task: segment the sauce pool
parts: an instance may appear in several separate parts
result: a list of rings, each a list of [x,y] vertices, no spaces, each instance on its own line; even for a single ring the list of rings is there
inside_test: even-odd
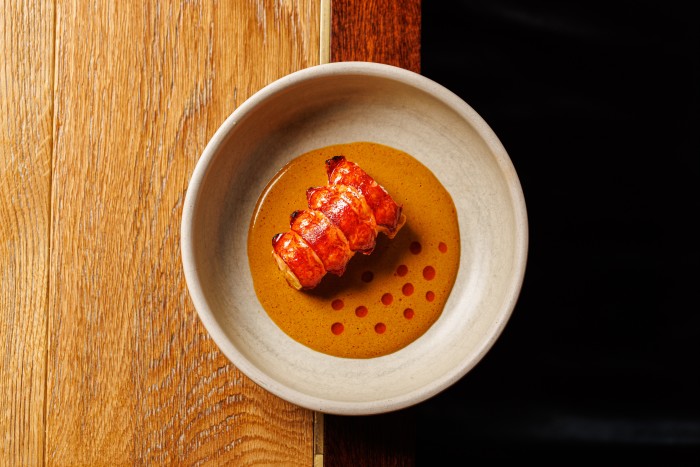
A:
[[[456,210],[451,197],[431,171],[407,153],[387,146],[369,142],[355,142],[325,147],[308,152],[292,160],[270,181],[258,200],[249,228],[248,241],[248,258],[257,297],[272,320],[290,337],[314,350],[338,357],[353,358],[372,358],[392,353],[408,345],[425,333],[440,316],[454,283],[459,265],[460,245]],[[272,257],[271,239],[276,234],[289,230],[291,212],[307,208],[306,191],[308,187],[326,185],[325,160],[341,154],[362,168],[390,193],[396,202],[402,205],[407,221],[394,239],[390,240],[383,234],[378,234],[376,248],[371,255],[354,254],[341,278],[328,273],[314,290],[298,291],[288,284]]]

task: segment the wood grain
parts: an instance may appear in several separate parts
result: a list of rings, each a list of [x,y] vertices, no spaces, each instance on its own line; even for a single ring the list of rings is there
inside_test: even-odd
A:
[[[56,83],[50,267],[46,461],[52,465],[149,465],[254,464],[311,465],[312,459],[312,413],[276,398],[247,379],[218,350],[197,317],[188,296],[180,261],[179,232],[183,199],[191,172],[207,141],[225,117],[255,91],[278,77],[318,62],[318,3],[314,0],[267,1],[105,2],[58,0],[56,11]]]
[[[331,35],[330,58],[331,62],[344,61],[369,61],[393,65],[420,73],[421,0],[332,0],[331,13]]]
[[[415,465],[416,443],[416,413],[410,408],[390,413],[368,416],[348,417],[325,415],[324,420],[325,425],[324,448],[324,457],[325,465],[329,467],[348,467],[370,465],[374,467],[411,467]]]
[[[0,146],[0,361],[0,463],[4,465],[37,465],[43,462],[44,438],[44,416],[46,361],[47,289],[49,265],[49,224],[50,168],[52,148],[53,5],[47,2],[33,1],[0,1]]]

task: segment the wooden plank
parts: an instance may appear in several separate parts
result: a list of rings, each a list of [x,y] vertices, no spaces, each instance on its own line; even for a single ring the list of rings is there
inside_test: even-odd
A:
[[[183,199],[192,170],[207,141],[225,117],[255,91],[280,76],[318,62],[318,0],[263,1],[103,2],[58,0],[56,18],[56,97],[55,154],[53,168],[47,428],[47,463],[54,465],[195,464],[251,465],[256,464],[308,465],[312,462],[313,414],[267,393],[244,376],[220,353],[200,322],[189,299],[180,260],[179,232]]]
[[[47,1],[0,1],[0,112],[0,361],[0,462],[4,465],[35,465],[43,463],[46,359],[47,293],[49,263],[49,206],[52,141],[53,23],[53,5]]]
[[[390,64],[420,73],[421,0],[332,0],[331,13],[331,35],[330,58],[331,62],[344,61],[369,61]]]
[[[416,447],[416,412],[410,408],[390,413],[368,416],[334,416],[328,415],[324,416],[325,429],[323,457],[326,465],[336,467],[370,465],[374,467],[411,467],[415,465]]]
[[[420,44],[421,0],[331,0],[330,61],[369,61],[389,64],[420,73]],[[384,466],[415,466],[416,418],[412,409],[392,413],[361,417],[327,415],[323,417],[324,432],[323,457],[325,464],[331,466],[354,466],[361,465]]]

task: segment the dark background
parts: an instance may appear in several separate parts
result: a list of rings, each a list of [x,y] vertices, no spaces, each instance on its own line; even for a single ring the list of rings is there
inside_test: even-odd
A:
[[[528,210],[530,235],[528,264],[520,299],[501,337],[477,367],[445,392],[409,410],[417,422],[416,464],[425,465],[540,465],[700,465],[700,334],[698,220],[700,214],[699,23],[691,4],[650,2],[586,2],[422,1],[422,74],[452,90],[470,104],[491,126],[507,150],[520,177]]]

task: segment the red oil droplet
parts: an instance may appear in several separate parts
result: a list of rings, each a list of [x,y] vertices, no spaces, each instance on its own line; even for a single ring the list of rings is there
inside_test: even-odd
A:
[[[416,241],[415,241],[410,244],[409,248],[412,254],[418,254],[422,251],[422,247],[420,243]]]
[[[344,330],[344,325],[338,321],[331,326],[331,330],[333,334],[338,335],[340,335]]]
[[[440,242],[438,246],[439,251],[442,253],[446,253],[447,251],[447,247],[446,243],[442,242]]]
[[[407,266],[402,264],[403,265],[398,266],[396,273],[398,276],[403,277],[408,273],[408,268]]]
[[[435,293],[432,291],[428,291],[426,294],[426,300],[430,302],[434,301],[435,297]]]
[[[332,301],[331,305],[334,310],[340,310],[344,307],[344,303],[343,300],[339,299],[336,299]]]
[[[407,283],[402,287],[402,291],[405,296],[409,296],[413,294],[414,290],[414,287],[412,283]]]
[[[392,294],[388,293],[385,293],[381,298],[382,303],[387,306],[391,304],[393,302],[393,298]]]
[[[365,317],[368,313],[368,308],[362,305],[356,308],[355,313],[357,317]]]
[[[427,280],[433,280],[435,277],[436,272],[433,266],[426,266],[423,270],[423,277]]]
[[[386,330],[386,326],[385,324],[380,322],[375,325],[375,332],[377,332],[379,334],[383,334]]]
[[[405,318],[410,320],[411,319],[414,317],[414,310],[410,308],[408,308],[404,310],[403,314]]]
[[[371,271],[364,271],[361,276],[361,280],[364,282],[368,283],[372,281],[374,277],[374,273]]]

